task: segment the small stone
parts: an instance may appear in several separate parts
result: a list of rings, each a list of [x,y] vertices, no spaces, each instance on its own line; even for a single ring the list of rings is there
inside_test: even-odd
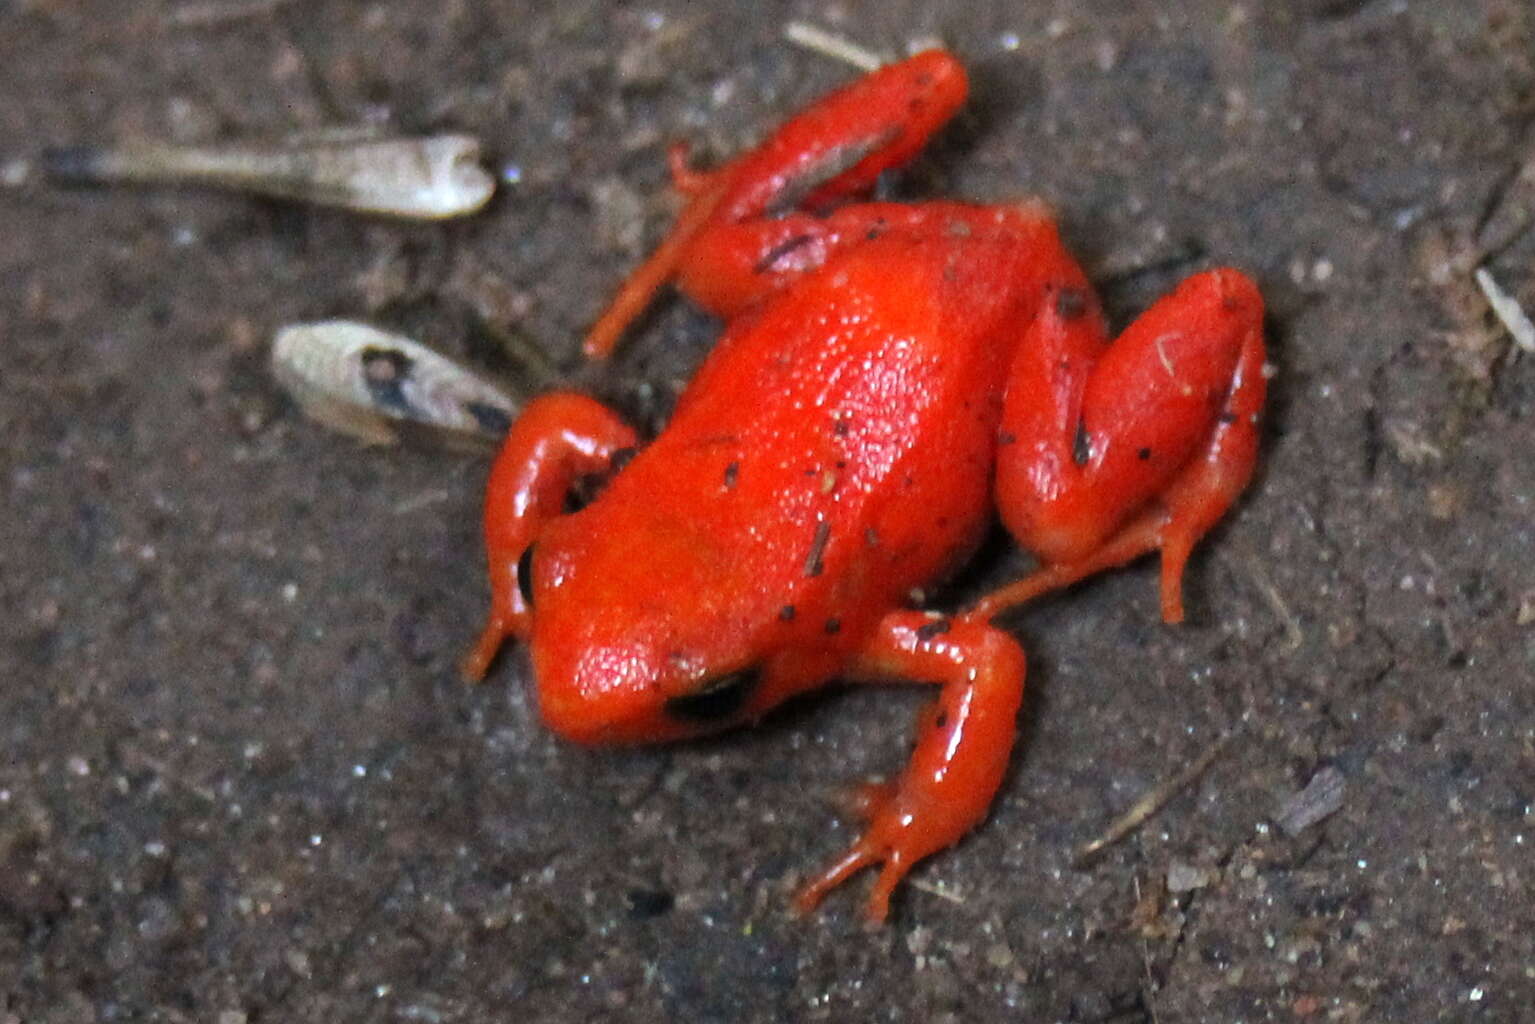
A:
[[[300,950],[290,949],[284,953],[284,960],[291,971],[300,976],[307,978],[311,976],[312,970],[312,965],[308,954]]]
[[[1180,861],[1174,861],[1169,864],[1167,875],[1167,890],[1174,894],[1192,891],[1208,886],[1212,880],[1212,873],[1208,868]]]

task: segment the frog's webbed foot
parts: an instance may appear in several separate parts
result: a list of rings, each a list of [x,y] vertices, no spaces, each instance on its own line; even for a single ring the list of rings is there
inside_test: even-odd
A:
[[[1025,660],[1021,647],[1007,634],[980,621],[937,619],[920,612],[900,611],[887,616],[855,667],[858,679],[930,682],[943,687],[936,703],[923,712],[915,752],[895,783],[861,790],[861,811],[868,821],[862,835],[839,859],[800,889],[794,903],[803,912],[814,908],[826,893],[865,867],[881,866],[865,907],[871,923],[884,922],[894,888],[918,861],[956,842],[985,816],[1005,772],[1015,736],[1015,721],[1024,686]]]

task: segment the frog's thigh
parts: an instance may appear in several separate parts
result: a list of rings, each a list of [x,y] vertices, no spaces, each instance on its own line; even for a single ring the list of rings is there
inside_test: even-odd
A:
[[[997,498],[1001,516],[1018,543],[1041,557],[1041,571],[984,599],[974,611],[988,614],[1157,549],[1163,554],[1162,607],[1167,621],[1181,619],[1180,578],[1190,548],[1222,516],[1249,479],[1257,456],[1257,417],[1264,401],[1262,302],[1252,281],[1236,270],[1220,269],[1193,276],[1149,309],[1098,356],[1092,353],[1097,326],[1069,296],[1047,305],[1022,344],[1008,387],[998,447]]]

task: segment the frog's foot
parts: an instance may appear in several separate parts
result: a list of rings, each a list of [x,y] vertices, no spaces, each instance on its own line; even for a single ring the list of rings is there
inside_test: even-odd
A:
[[[901,859],[899,851],[880,849],[874,840],[867,835],[857,842],[838,860],[818,876],[803,886],[794,897],[795,909],[802,913],[813,911],[828,892],[864,868],[883,863],[883,867],[866,904],[866,916],[873,925],[883,923],[888,915],[890,899],[895,887],[911,867]]]
[[[1003,414],[997,473],[998,504],[1009,531],[1044,563],[1040,570],[983,598],[968,613],[982,618],[1153,551],[1162,552],[1160,611],[1168,623],[1182,620],[1181,580],[1192,546],[1219,521],[1250,479],[1256,460],[1259,416],[1265,396],[1262,301],[1253,282],[1240,272],[1221,268],[1191,277],[1141,316],[1111,345],[1104,348],[1101,323],[1087,296],[1062,293],[1041,312],[1020,347]]]
[[[1181,578],[1196,537],[1186,521],[1180,527],[1168,511],[1159,508],[1141,516],[1084,558],[1075,561],[1047,564],[1022,578],[988,593],[966,611],[966,615],[986,620],[1006,610],[1105,570],[1123,565],[1154,551],[1162,551],[1161,611],[1165,622],[1174,623],[1182,622]]]
[[[923,714],[915,751],[900,778],[893,785],[864,787],[860,795],[867,828],[845,854],[799,890],[794,903],[802,912],[815,908],[826,893],[865,867],[881,866],[865,907],[871,924],[885,921],[894,887],[922,859],[954,843],[984,818],[1006,769],[1015,735],[1015,720],[1023,689],[1026,662],[1020,646],[1007,634],[979,621],[935,619],[920,612],[896,612],[887,617],[854,668],[858,678],[873,681],[901,680],[938,683],[942,688],[938,701]]]
[[[677,141],[668,146],[667,158],[668,169],[674,190],[681,196],[690,198],[703,192],[718,179],[718,173],[698,170],[691,165],[690,146],[685,141]]]
[[[987,620],[1004,611],[1108,569],[1116,568],[1151,552],[1161,552],[1159,597],[1162,620],[1172,625],[1183,621],[1182,578],[1194,544],[1215,524],[1243,487],[1245,480],[1209,480],[1210,472],[1191,475],[1184,488],[1186,500],[1176,505],[1170,500],[1142,514],[1088,555],[1075,561],[1050,563],[985,595],[966,611],[965,615]]]
[[[518,627],[505,615],[493,610],[489,615],[474,645],[459,660],[459,675],[467,682],[476,683],[483,680],[496,656],[507,640],[518,632]]]

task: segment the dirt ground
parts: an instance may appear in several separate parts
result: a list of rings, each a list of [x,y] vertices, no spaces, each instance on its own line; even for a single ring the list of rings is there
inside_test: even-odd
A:
[[[0,0],[0,523],[0,1021],[580,1020],[1517,1021],[1535,1004],[1535,358],[1516,358],[1470,279],[1479,262],[1535,310],[1535,43],[1529,0],[941,3],[613,3]],[[487,456],[424,445],[367,449],[307,421],[270,380],[266,346],[280,324],[339,315],[405,330],[490,372],[518,376],[506,339],[531,338],[564,370],[603,298],[669,221],[663,147],[686,137],[706,161],[729,155],[850,71],[781,39],[798,16],[890,53],[938,35],[972,65],[975,97],[954,129],[902,180],[903,193],[988,200],[1043,195],[1120,321],[1193,269],[1226,262],[1256,275],[1271,307],[1272,393],[1260,478],[1193,562],[1186,625],[1160,624],[1151,563],[1133,566],[1008,617],[1031,653],[1030,687],[1014,769],[984,827],[916,872],[883,931],[861,927],[862,879],[805,920],[786,912],[787,893],[851,837],[839,805],[849,781],[900,766],[923,695],[903,688],[831,692],[715,742],[595,752],[560,743],[537,723],[521,660],[506,657],[485,687],[466,688],[453,669],[485,606],[477,516]],[[284,134],[340,124],[473,132],[484,140],[503,188],[485,214],[440,226],[407,225],[251,198],[186,191],[55,191],[25,173],[43,146],[147,138],[200,141]],[[643,423],[656,426],[718,326],[670,300],[632,336],[598,389]],[[1229,732],[1235,736],[1199,780],[1095,863],[1073,867],[1074,848]],[[1342,785],[1336,813],[1302,828],[1286,816],[1308,783]],[[1016,573],[1026,562],[992,544],[950,600]]]

